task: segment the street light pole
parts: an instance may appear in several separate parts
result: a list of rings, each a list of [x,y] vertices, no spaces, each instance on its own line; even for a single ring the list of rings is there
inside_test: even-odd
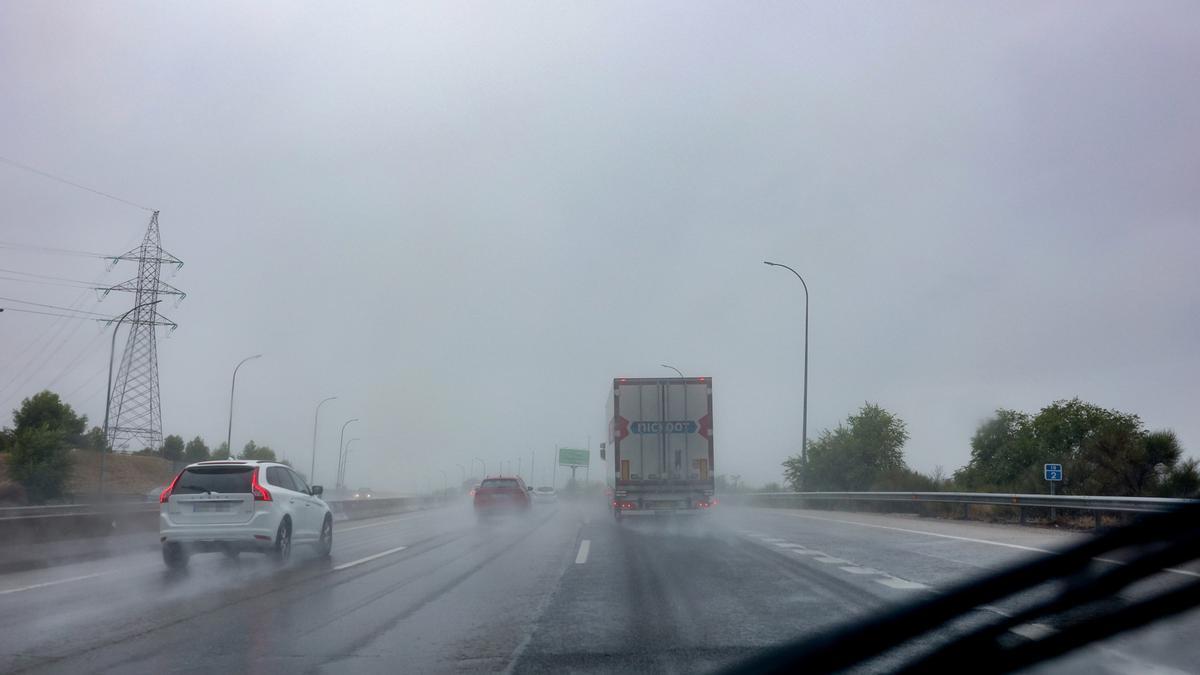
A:
[[[104,446],[100,450],[98,494],[103,497],[105,465],[105,457],[111,444],[109,440],[109,426],[112,392],[112,373],[115,354],[115,341],[120,325],[130,314],[139,309],[148,306],[158,304],[162,300],[156,300],[135,306],[126,312],[116,321],[110,346],[110,361],[108,371],[108,378],[104,424]]]
[[[348,447],[346,452],[342,469],[348,469],[348,464],[353,448]]]
[[[462,475],[461,482],[464,483],[466,482],[466,467],[460,463],[455,464],[460,468]]]
[[[673,370],[677,373],[680,378],[683,378],[684,376],[681,371],[677,368],[673,366],[665,364],[660,364],[662,367]]]
[[[483,475],[482,478],[487,478],[486,464],[484,460],[475,456],[474,460],[479,461],[481,465]]]
[[[345,454],[345,458],[339,468],[338,479],[337,483],[344,484],[347,470],[348,462],[353,443],[361,438],[356,437],[348,440],[345,445],[346,449]]]
[[[339,436],[339,452],[337,466],[337,470],[335,476],[335,488],[341,487],[341,469],[343,460],[344,444],[344,433],[346,428],[350,423],[358,421],[358,418],[353,418],[344,423]]]
[[[258,354],[244,359],[238,363],[233,372],[231,383],[230,405],[229,420],[227,435],[227,448],[230,460],[234,458],[234,454],[232,450],[231,439],[234,399],[234,395],[236,383],[236,375],[241,366],[246,362],[254,359],[261,358],[262,354]]]
[[[308,478],[309,482],[313,482],[315,477],[315,459],[318,421],[319,417],[319,412],[321,408],[326,402],[337,399],[337,396],[331,396],[322,400],[317,404],[314,416],[314,421],[312,447],[312,454],[310,464],[310,472]]]
[[[808,382],[809,322],[809,294],[806,282],[796,270],[787,265],[768,261],[762,261],[769,266],[780,267],[791,271],[801,282],[805,296],[804,355],[803,398],[802,425],[802,460],[806,465],[807,457],[806,451],[807,443],[807,416]]]

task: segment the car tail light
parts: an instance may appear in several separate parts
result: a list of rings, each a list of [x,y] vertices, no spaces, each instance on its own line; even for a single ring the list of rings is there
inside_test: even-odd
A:
[[[260,467],[256,467],[252,475],[251,492],[253,493],[255,501],[272,501],[271,493],[259,483],[259,475]]]
[[[165,489],[164,489],[160,495],[160,504],[167,503],[173,491],[183,472],[181,471],[173,480],[171,484]]]

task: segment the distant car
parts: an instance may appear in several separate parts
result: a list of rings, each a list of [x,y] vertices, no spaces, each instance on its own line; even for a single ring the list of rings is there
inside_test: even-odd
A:
[[[290,560],[293,543],[315,545],[321,557],[328,557],[332,551],[333,519],[331,509],[321,498],[322,486],[310,486],[288,466],[271,462],[244,460],[225,460],[195,463],[184,468],[160,495],[160,537],[164,562],[170,568],[185,568],[192,553],[220,551],[233,558],[243,551],[267,553],[281,564]]]
[[[495,477],[484,479],[475,491],[474,498],[474,508],[477,515],[482,518],[494,515],[499,515],[511,513],[527,513],[531,507],[530,490],[520,477]]]
[[[553,487],[547,486],[542,486],[534,489],[530,494],[534,504],[556,503],[557,499],[556,491]]]
[[[373,491],[368,488],[360,488],[353,493],[353,499],[368,499],[373,498]]]
[[[475,484],[470,490],[468,494],[468,496],[472,497],[472,499],[475,495],[480,486],[480,484]]]

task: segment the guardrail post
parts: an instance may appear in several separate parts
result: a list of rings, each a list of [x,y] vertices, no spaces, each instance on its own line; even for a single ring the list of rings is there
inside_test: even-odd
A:
[[[963,512],[962,519],[969,520],[969,508],[970,504],[965,502],[963,504]]]
[[[1026,514],[1024,506],[1018,505],[1019,521],[1019,525],[1026,525]]]
[[[1101,511],[1097,510],[1093,510],[1094,522],[1094,529],[1100,529],[1102,525],[1101,520]]]

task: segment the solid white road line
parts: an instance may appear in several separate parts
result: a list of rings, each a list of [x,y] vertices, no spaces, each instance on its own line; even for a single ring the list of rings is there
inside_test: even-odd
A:
[[[578,553],[575,560],[575,564],[582,564],[586,563],[590,549],[590,540],[584,540],[581,541]]]
[[[89,579],[99,577],[109,573],[107,572],[96,573],[57,580],[44,582],[16,588],[0,590],[0,595],[8,594],[37,589],[61,584]]]
[[[785,513],[785,515],[813,520],[855,525],[873,528],[915,534],[1002,547],[1034,552],[1053,554],[1058,552],[1048,549],[1021,545],[976,538],[965,537],[912,529],[881,525],[856,521],[791,513]],[[1163,571],[1170,573],[1192,577],[1200,577],[1200,573],[1176,568],[1164,568]],[[1114,559],[1097,557],[1093,559],[1099,562],[1120,565],[1127,564]]]
[[[779,543],[774,545],[780,548],[791,549],[806,549],[807,547],[798,544],[790,543]]]
[[[332,569],[338,571],[350,568],[406,549],[408,546],[399,546],[385,551],[368,556],[358,560],[334,566]]]
[[[812,559],[822,563],[831,564],[848,564],[850,561],[822,554]]]

